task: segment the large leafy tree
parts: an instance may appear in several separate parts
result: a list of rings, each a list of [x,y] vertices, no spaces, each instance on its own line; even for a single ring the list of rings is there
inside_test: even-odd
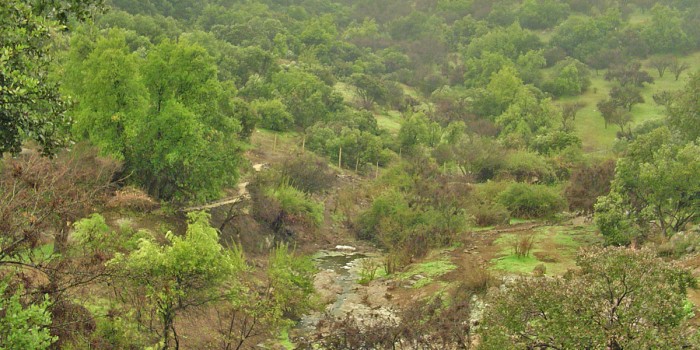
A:
[[[671,102],[668,108],[669,116],[669,123],[673,129],[677,131],[684,140],[691,141],[700,139],[700,73],[694,73],[690,78],[686,86]]]
[[[651,10],[651,23],[642,30],[642,35],[653,52],[658,53],[666,53],[683,52],[689,47],[690,41],[683,29],[681,15],[679,11],[657,3]]]
[[[105,36],[98,39],[91,52],[82,59],[80,52],[84,44],[82,35],[76,35],[73,40],[74,48],[69,62],[71,66],[66,84],[68,94],[76,96],[79,102],[74,110],[75,122],[73,129],[77,138],[84,138],[99,146],[102,152],[124,160],[128,155],[128,145],[134,138],[138,121],[147,111],[146,90],[139,77],[138,67],[139,59],[127,50],[125,34],[122,30],[113,29]]]
[[[0,2],[0,153],[8,152],[19,153],[24,137],[30,137],[38,142],[48,154],[65,142],[64,128],[68,122],[68,118],[64,115],[65,107],[58,93],[56,85],[48,81],[47,74],[51,56],[48,47],[56,31],[60,28],[58,22],[35,11],[26,1],[14,0]]]
[[[99,38],[92,49],[89,44],[81,44],[85,39],[76,35],[69,62],[80,69],[72,69],[66,84],[68,92],[75,96],[79,103],[75,109],[76,121],[74,129],[77,136],[88,139],[99,146],[102,151],[123,160],[132,180],[144,187],[151,195],[165,200],[188,201],[204,200],[218,196],[222,188],[233,184],[236,180],[240,146],[238,140],[242,129],[240,120],[247,118],[229,90],[219,81],[215,61],[202,47],[184,41],[176,44],[166,40],[148,52],[145,59],[128,51],[124,30],[111,30],[106,36]]]
[[[494,295],[481,326],[482,340],[480,349],[630,349],[656,348],[660,349],[683,348],[689,345],[690,331],[686,322],[689,315],[684,306],[686,287],[694,283],[689,273],[659,259],[649,250],[638,251],[621,248],[588,249],[579,254],[576,262],[581,270],[569,273],[563,277],[527,279],[521,279]]]
[[[627,244],[636,237],[648,233],[648,229],[654,227],[664,235],[669,236],[683,229],[687,223],[691,222],[700,216],[700,179],[696,175],[700,170],[700,146],[692,142],[685,144],[673,140],[670,131],[666,128],[660,128],[641,136],[630,145],[627,155],[618,161],[610,195],[600,198],[596,207],[596,222],[610,244]]]
[[[169,349],[173,341],[177,349],[179,340],[175,325],[176,317],[183,311],[219,301],[228,299],[236,289],[236,275],[246,269],[242,251],[236,247],[232,250],[227,250],[220,244],[217,230],[209,226],[209,215],[203,212],[189,213],[189,223],[185,236],[177,236],[169,232],[165,235],[170,244],[162,245],[152,240],[146,239],[141,241],[137,250],[128,255],[118,254],[109,264],[121,272],[137,294],[146,295],[150,305],[157,315],[160,326],[161,345],[163,349]]]

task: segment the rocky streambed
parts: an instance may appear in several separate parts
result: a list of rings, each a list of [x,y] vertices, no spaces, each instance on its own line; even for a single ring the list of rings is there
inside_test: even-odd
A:
[[[365,284],[359,283],[368,265],[380,263],[382,256],[378,253],[358,252],[348,247],[339,246],[336,250],[325,250],[317,252],[313,258],[319,270],[314,279],[314,285],[319,296],[321,304],[325,306],[319,311],[315,311],[302,317],[294,333],[299,336],[309,335],[319,331],[317,327],[320,320],[326,315],[337,318],[343,318],[349,315],[363,322],[370,322],[370,320],[395,319],[396,317],[390,301],[391,296],[388,292],[388,282],[381,279],[376,279]]]

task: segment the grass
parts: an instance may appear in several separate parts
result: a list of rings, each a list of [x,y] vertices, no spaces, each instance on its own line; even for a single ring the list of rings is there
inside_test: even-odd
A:
[[[397,135],[400,128],[402,117],[400,112],[395,110],[381,110],[374,113],[375,117],[380,128],[387,131],[393,135]],[[359,99],[353,85],[342,82],[337,82],[334,86],[335,91],[339,92],[343,97],[344,101],[347,103],[353,103]],[[400,84],[406,95],[411,96],[419,100],[421,100],[420,94],[412,88],[404,84]]]
[[[291,350],[296,348],[295,344],[290,341],[288,329],[286,327],[281,329],[280,334],[278,340],[279,340],[279,344],[285,349]]]
[[[491,269],[512,273],[523,274],[531,274],[536,265],[545,264],[547,274],[554,275],[559,275],[574,267],[576,254],[580,247],[600,244],[600,237],[596,234],[594,226],[580,226],[575,227],[565,226],[550,226],[537,229],[528,233],[534,235],[534,244],[533,248],[528,256],[520,257],[514,254],[512,248],[513,242],[525,236],[521,234],[505,234],[498,238],[494,243],[501,248],[499,256],[491,261]]]
[[[399,131],[401,124],[402,117],[400,112],[393,110],[389,111],[386,111],[380,114],[375,114],[379,128],[386,130],[393,135],[397,135]]]
[[[537,221],[535,220],[528,219],[514,218],[510,218],[509,221],[509,225],[516,225],[520,224],[533,223]]]
[[[448,257],[443,255],[447,250],[442,250],[440,251],[436,251],[430,254],[426,259],[428,261],[411,265],[407,271],[397,274],[396,278],[400,280],[406,280],[416,275],[420,275],[424,277],[416,282],[413,286],[413,288],[420,288],[433,283],[435,278],[442,276],[456,269],[458,267],[450,261]]]
[[[590,88],[580,96],[561,98],[559,102],[583,102],[586,106],[578,113],[575,123],[576,133],[582,139],[584,152],[589,153],[600,153],[604,155],[611,152],[616,139],[616,134],[619,129],[616,125],[609,125],[606,129],[602,115],[598,112],[596,104],[600,101],[608,98],[608,93],[615,83],[604,80],[605,72],[600,70],[599,74],[592,73]],[[645,102],[634,106],[632,110],[633,119],[632,126],[638,125],[651,120],[662,118],[665,114],[665,108],[654,103],[653,94],[665,90],[677,90],[683,88],[689,73],[695,72],[700,66],[700,51],[679,59],[692,67],[682,74],[677,82],[671,72],[667,70],[663,78],[659,78],[657,71],[648,67],[649,59],[642,61],[642,69],[647,70],[655,80],[653,84],[646,85],[641,91]]]
[[[357,99],[357,95],[354,86],[346,83],[344,82],[338,82],[333,86],[334,90],[341,94],[343,97],[344,101],[350,103],[356,100]]]

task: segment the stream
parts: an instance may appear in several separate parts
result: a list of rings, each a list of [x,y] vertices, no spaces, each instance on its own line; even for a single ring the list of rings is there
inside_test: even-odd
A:
[[[378,280],[366,286],[357,283],[361,276],[361,263],[363,259],[379,259],[381,255],[370,253],[363,253],[343,251],[332,251],[324,250],[316,253],[313,258],[319,270],[314,279],[314,284],[322,303],[326,307],[321,311],[315,311],[303,316],[295,329],[297,334],[310,334],[317,330],[317,325],[325,312],[336,318],[341,318],[348,314],[360,320],[367,319],[371,316],[382,315],[390,318],[395,317],[387,298],[387,285]]]

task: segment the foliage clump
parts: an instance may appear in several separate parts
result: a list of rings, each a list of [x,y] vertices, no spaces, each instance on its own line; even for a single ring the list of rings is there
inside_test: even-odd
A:
[[[654,252],[647,250],[636,251],[623,248],[584,249],[576,259],[580,270],[571,272],[563,277],[543,278],[525,278],[518,280],[492,296],[481,327],[481,349],[525,349],[533,347],[566,348],[655,348],[691,346],[689,326],[687,322],[689,315],[685,307],[686,287],[696,285],[689,272],[678,268],[657,258]]]
[[[522,183],[513,183],[503,192],[498,195],[498,202],[508,208],[514,216],[525,218],[541,218],[550,217],[557,213],[564,208],[565,202],[561,195],[555,189],[542,185],[534,185]]]

